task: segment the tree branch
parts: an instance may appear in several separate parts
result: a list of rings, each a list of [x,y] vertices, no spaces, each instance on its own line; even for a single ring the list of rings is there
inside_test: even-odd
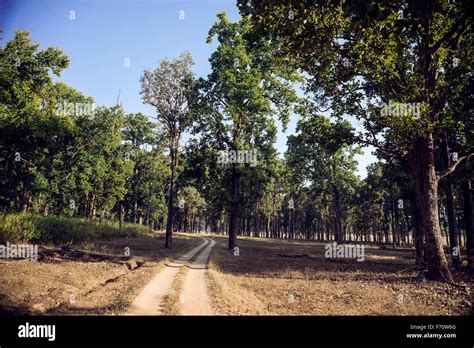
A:
[[[457,159],[459,160],[450,165],[450,167],[449,167],[443,171],[437,174],[437,177],[438,181],[449,175],[454,172],[456,168],[463,160],[468,159],[472,156],[474,156],[474,152],[472,152]]]
[[[444,42],[449,41],[460,27],[464,26],[467,17],[468,16],[464,15],[455,23],[454,23],[450,30],[443,35],[434,45],[430,47],[430,50],[431,54],[435,53],[441,46]]]

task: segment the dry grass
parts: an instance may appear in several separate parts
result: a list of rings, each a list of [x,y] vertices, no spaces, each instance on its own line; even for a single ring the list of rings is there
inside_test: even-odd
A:
[[[6,314],[77,315],[114,315],[123,313],[141,290],[163,266],[165,261],[169,258],[177,258],[181,254],[200,242],[200,240],[191,236],[177,235],[173,238],[173,250],[164,250],[164,237],[162,233],[153,235],[142,234],[135,238],[121,238],[102,240],[75,246],[79,249],[119,255],[123,255],[125,246],[129,248],[131,256],[145,260],[144,265],[133,270],[128,269],[125,265],[109,262],[88,262],[84,260],[56,260],[52,263],[48,262],[32,262],[28,260],[2,260],[0,276],[0,312]]]
[[[217,242],[211,255],[209,275],[208,279],[214,312],[221,315],[404,315],[465,315],[472,314],[472,299],[470,294],[461,288],[446,284],[422,280],[413,266],[414,254],[413,250],[383,250],[375,246],[365,248],[365,261],[359,262],[352,260],[331,260],[324,257],[324,244],[310,241],[293,241],[240,238],[238,242],[240,255],[236,256],[226,249],[227,242],[225,238],[212,236]],[[311,257],[285,258],[282,254],[287,255],[306,254]],[[473,280],[464,275],[464,279],[459,279],[468,284],[472,290]]]
[[[169,293],[165,297],[163,301],[163,313],[166,315],[180,315],[181,304],[180,302],[181,298],[180,297],[180,293],[184,279],[184,277],[187,271],[187,267],[182,266],[173,283]]]
[[[324,258],[324,244],[308,241],[293,241],[239,238],[240,256],[226,250],[227,241],[225,237],[209,236],[218,242],[211,253],[207,281],[214,314],[220,315],[465,315],[473,313],[471,295],[461,288],[446,284],[427,281],[423,282],[417,275],[418,271],[413,268],[413,250],[383,250],[376,247],[367,247],[365,262],[350,260],[332,260]],[[167,258],[176,258],[202,241],[192,235],[176,234],[172,251],[163,249],[163,235],[149,235],[143,234],[136,238],[122,238],[102,240],[74,246],[79,249],[110,254],[123,255],[124,247],[129,247],[132,256],[144,260],[145,264],[132,271],[124,265],[106,261],[98,262],[64,259],[35,262],[27,260],[0,260],[0,313],[15,314],[70,315],[113,315],[122,314],[140,291],[164,265]],[[179,314],[179,292],[185,271],[184,267],[173,285],[174,289],[166,300],[164,313],[174,315]],[[464,274],[456,273],[457,282],[464,282],[473,289],[473,279]],[[286,258],[280,255],[303,255],[310,257]]]

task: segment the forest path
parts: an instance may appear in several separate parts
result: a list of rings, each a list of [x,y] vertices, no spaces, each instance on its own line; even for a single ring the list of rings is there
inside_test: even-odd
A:
[[[141,292],[135,299],[125,315],[163,315],[164,313],[163,306],[165,297],[167,296],[172,288],[173,283],[181,268],[184,265],[198,253],[203,248],[209,245],[210,241],[203,238],[203,242],[183,255],[175,261],[172,261],[166,264],[165,268],[161,271],[145,286]]]
[[[215,244],[216,244],[214,240],[208,239],[210,243],[202,250],[194,261],[188,265],[188,269],[182,285],[179,298],[180,306],[180,314],[185,315],[212,315],[212,311],[208,294],[205,277],[207,272],[207,264],[210,253]]]

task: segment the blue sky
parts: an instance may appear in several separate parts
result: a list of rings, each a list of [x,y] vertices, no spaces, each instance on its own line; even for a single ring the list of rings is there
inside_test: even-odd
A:
[[[156,67],[163,58],[176,58],[183,51],[190,51],[195,61],[194,71],[197,76],[206,76],[210,69],[209,58],[215,47],[215,43],[210,45],[205,42],[209,28],[215,22],[217,13],[225,11],[231,20],[238,20],[239,16],[235,0],[69,0],[22,0],[16,1],[0,0],[0,27],[3,31],[1,45],[11,39],[15,29],[29,30],[33,41],[39,42],[42,49],[52,45],[61,48],[71,58],[71,64],[58,79],[87,95],[93,96],[97,105],[114,105],[120,92],[120,100],[126,112],[142,112],[149,115],[154,115],[154,108],[143,104],[139,91],[139,79],[145,69]],[[286,148],[286,137],[294,131],[297,119],[293,117],[289,125],[286,133],[279,132],[276,146],[282,154]],[[359,175],[365,177],[367,164],[375,161],[369,150],[365,149],[366,154],[357,158],[359,162]]]

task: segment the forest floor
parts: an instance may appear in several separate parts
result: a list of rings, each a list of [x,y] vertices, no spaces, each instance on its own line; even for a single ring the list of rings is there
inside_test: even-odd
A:
[[[466,287],[424,280],[414,266],[414,250],[405,248],[394,250],[390,247],[366,246],[364,261],[359,262],[354,259],[329,259],[325,257],[325,243],[301,240],[293,241],[238,237],[238,253],[227,250],[227,236],[174,234],[172,251],[164,249],[164,233],[153,233],[131,238],[106,239],[70,246],[76,249],[89,251],[92,256],[75,258],[50,255],[35,262],[28,260],[0,260],[0,314],[65,315],[103,315],[148,314],[180,315],[193,314],[236,315],[474,315],[472,293],[474,281],[472,272],[454,272],[456,283]],[[160,303],[142,302],[150,305],[150,313],[130,310],[147,288],[153,293],[161,291]],[[116,255],[117,259],[94,259],[94,252],[103,255]],[[120,258],[129,247],[131,258],[124,262]]]
[[[88,258],[62,257],[58,254],[37,261],[4,259],[0,259],[0,314],[61,315],[112,315],[123,314],[145,285],[159,272],[163,269],[168,261],[201,243],[201,239],[194,236],[175,234],[173,238],[173,249],[164,250],[164,233],[154,234],[140,234],[136,237],[97,240],[70,246],[76,249],[102,254],[123,256],[125,250],[129,250],[131,258],[126,262]]]
[[[210,258],[208,280],[214,313],[218,315],[473,315],[474,311],[472,306],[473,274],[459,273],[454,274],[456,281],[467,286],[467,288],[426,280],[418,276],[420,272],[414,266],[414,250],[406,249],[382,249],[378,246],[366,246],[364,261],[325,258],[325,243],[301,240],[297,241],[244,238],[239,237],[238,242],[239,252],[237,257],[233,251],[226,250],[227,238],[212,236],[217,243]]]

